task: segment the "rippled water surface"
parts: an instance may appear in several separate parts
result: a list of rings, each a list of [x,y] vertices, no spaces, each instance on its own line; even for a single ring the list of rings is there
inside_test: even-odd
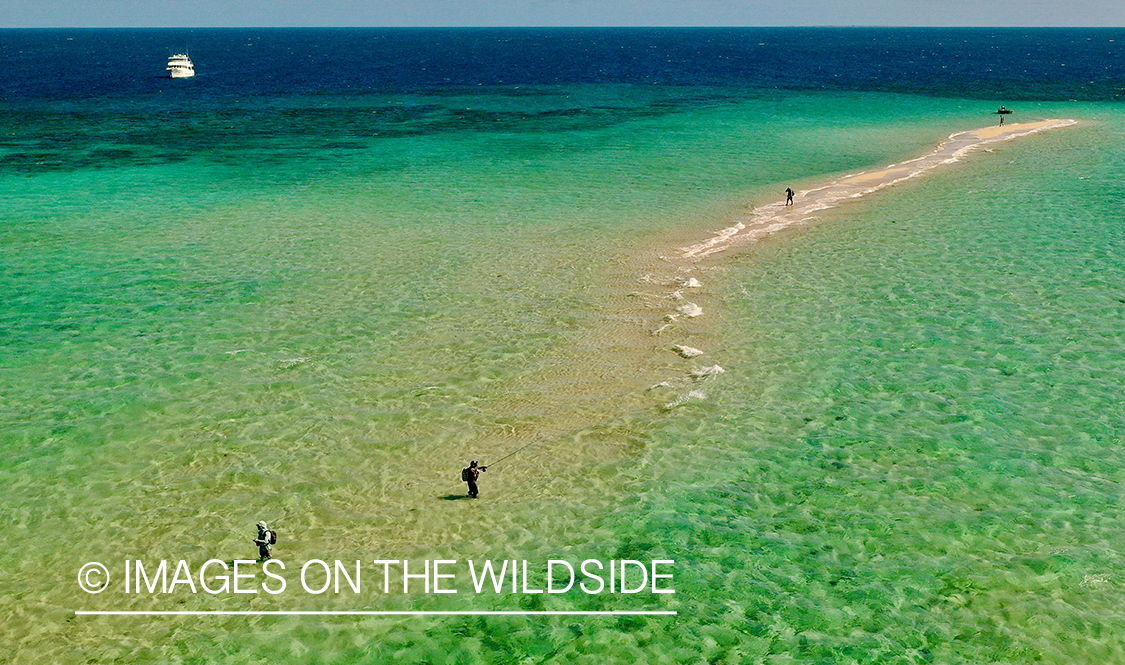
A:
[[[907,40],[895,31],[428,32],[424,31],[0,31],[8,98],[0,108],[0,617],[0,662],[363,662],[380,663],[1125,662],[1122,496],[1125,115],[1119,105],[1121,31],[923,31]],[[279,531],[279,559],[675,559],[677,594],[637,599],[606,595],[248,595],[81,593],[73,580],[84,561],[252,559],[253,523],[264,518]],[[1018,109],[1015,119],[1074,118],[1079,124],[992,146],[928,174],[823,211],[795,228],[695,262],[679,252],[792,186],[797,190],[929,153],[953,132],[991,125],[1000,101]],[[85,617],[74,610],[608,610],[637,607],[677,610],[676,617]],[[129,75],[82,88],[59,63],[75,54],[118,65]],[[161,80],[163,57],[187,43],[200,75],[190,81]],[[986,72],[970,62],[990,49],[1017,43],[1036,56]],[[500,461],[483,476],[481,499],[464,501],[459,469],[469,460]],[[905,62],[958,64],[928,91]],[[834,81],[848,58],[875,58],[880,76]],[[339,68],[340,53],[363,47],[382,57]],[[1062,55],[1083,74],[1066,84],[1051,75]],[[835,44],[839,62],[805,51],[808,43]]]

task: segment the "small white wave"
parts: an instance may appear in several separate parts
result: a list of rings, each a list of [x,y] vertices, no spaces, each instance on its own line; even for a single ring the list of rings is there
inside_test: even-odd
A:
[[[1095,589],[1110,583],[1110,578],[1109,574],[1102,573],[1100,574],[1086,574],[1080,585],[1085,588],[1093,588]]]
[[[691,376],[698,379],[716,376],[725,372],[725,370],[720,366],[716,364],[708,367],[695,369],[691,371]]]
[[[677,308],[677,312],[689,318],[697,317],[702,315],[703,311],[701,307],[689,301]]]
[[[693,358],[704,354],[703,350],[684,345],[673,345],[673,350],[684,358]]]
[[[702,283],[694,277],[691,277],[683,283],[682,287],[689,288],[702,288]]]
[[[687,393],[664,405],[663,408],[667,410],[672,410],[694,399],[697,400],[702,400],[706,398],[706,394],[701,391],[697,390],[692,390]]]

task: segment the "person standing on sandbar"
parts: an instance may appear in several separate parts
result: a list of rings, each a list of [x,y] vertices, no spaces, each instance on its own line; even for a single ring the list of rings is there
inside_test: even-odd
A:
[[[791,188],[787,188],[785,191],[787,197],[785,206],[793,205],[794,196],[794,192]]]

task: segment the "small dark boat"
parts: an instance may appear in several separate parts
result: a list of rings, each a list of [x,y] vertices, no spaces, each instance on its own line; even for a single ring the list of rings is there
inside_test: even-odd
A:
[[[1003,106],[1002,106],[995,112],[998,114],[1010,114],[1014,111]]]

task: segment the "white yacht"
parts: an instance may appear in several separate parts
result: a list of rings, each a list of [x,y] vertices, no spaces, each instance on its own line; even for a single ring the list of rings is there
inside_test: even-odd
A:
[[[187,54],[176,54],[169,57],[166,69],[169,73],[170,78],[186,78],[195,76],[194,66]]]

